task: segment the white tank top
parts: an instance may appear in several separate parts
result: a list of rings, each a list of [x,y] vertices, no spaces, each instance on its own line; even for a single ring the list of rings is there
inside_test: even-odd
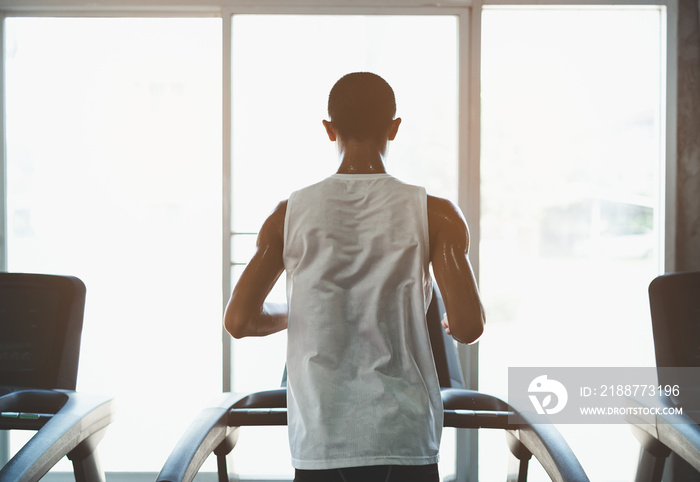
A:
[[[429,272],[429,246],[426,193],[424,188],[407,185],[386,174],[335,174],[321,182],[291,194],[287,205],[284,238],[284,262],[287,273],[288,321],[288,414],[290,446],[293,466],[298,469],[321,469],[373,465],[421,465],[437,463],[443,419],[443,407],[425,317],[432,293],[432,283]]]

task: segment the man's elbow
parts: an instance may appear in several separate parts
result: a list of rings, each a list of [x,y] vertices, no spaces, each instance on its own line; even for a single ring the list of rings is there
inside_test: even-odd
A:
[[[478,341],[482,335],[484,330],[483,326],[467,331],[458,333],[452,332],[453,338],[459,342],[465,344],[472,344]]]
[[[245,337],[242,331],[235,323],[231,321],[227,318],[224,318],[224,327],[227,332],[234,338],[239,339]]]
[[[227,328],[228,333],[234,338],[237,339],[241,339],[247,336],[248,336],[246,332],[240,329],[232,328]]]
[[[473,317],[474,322],[466,323],[461,326],[453,327],[455,328],[450,327],[452,335],[458,342],[466,344],[472,344],[478,341],[484,332],[485,326],[485,315],[482,309],[479,314]]]
[[[243,322],[243,317],[233,309],[229,306],[225,313],[224,320],[224,327],[229,334],[236,339],[240,339],[249,335],[246,328],[246,323]]]

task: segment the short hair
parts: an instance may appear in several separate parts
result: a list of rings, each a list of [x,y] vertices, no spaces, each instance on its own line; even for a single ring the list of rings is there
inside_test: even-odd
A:
[[[396,113],[396,103],[393,89],[384,79],[377,75],[369,72],[355,72],[344,76],[336,82],[330,92],[328,100],[328,113],[330,120],[339,136],[349,139],[364,140],[368,139],[380,140],[385,136]]]

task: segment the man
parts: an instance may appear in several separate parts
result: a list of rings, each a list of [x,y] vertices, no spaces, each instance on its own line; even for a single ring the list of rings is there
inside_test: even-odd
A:
[[[482,335],[485,317],[468,256],[469,232],[460,211],[449,201],[426,195],[424,188],[404,184],[386,173],[384,162],[388,141],[394,140],[402,119],[394,118],[396,108],[393,90],[381,77],[370,73],[351,73],[340,79],[331,90],[328,103],[330,121],[323,121],[329,139],[337,143],[340,165],[336,175],[294,193],[274,210],[259,231],[256,252],[235,287],[224,317],[225,328],[235,337],[262,336],[288,329],[287,365],[289,437],[296,482],[315,481],[439,481],[437,462],[443,418],[441,397],[424,316],[433,290],[429,269],[431,263],[446,309],[445,329],[458,341],[471,344]],[[264,303],[280,274],[287,270],[287,308]]]

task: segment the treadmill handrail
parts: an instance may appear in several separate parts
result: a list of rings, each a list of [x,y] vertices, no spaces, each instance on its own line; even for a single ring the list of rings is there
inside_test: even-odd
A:
[[[700,427],[694,419],[685,414],[668,414],[658,413],[653,416],[653,423],[649,423],[649,420],[632,416],[627,417],[628,422],[633,426],[647,433],[685,460],[696,470],[700,472]],[[631,407],[644,408],[649,407],[649,403],[632,397],[627,397],[626,401]],[[658,406],[672,408],[676,406],[670,398],[664,396],[656,399]]]
[[[580,463],[570,447],[556,427],[551,424],[532,424],[524,423],[517,429],[507,431],[512,435],[535,457],[551,479],[556,482],[589,482],[589,479]]]
[[[508,420],[515,413],[515,409],[502,400],[494,396],[467,389],[443,389],[442,393],[443,401],[446,410],[445,415],[446,426],[462,428],[500,428],[506,430],[528,450],[539,462],[552,480],[558,482],[588,482],[589,480],[575,455],[558,430],[552,424],[537,424],[527,423],[527,418],[520,414],[518,418],[525,418],[526,423],[513,423]],[[479,424],[472,427],[469,423]],[[474,416],[468,413],[474,411]],[[464,415],[459,414],[460,409]]]
[[[215,399],[210,406],[200,411],[180,439],[163,466],[156,480],[160,482],[189,482],[193,480],[202,465],[207,458],[226,438],[229,434],[231,429],[227,423],[227,416],[230,408],[247,396],[243,394],[226,392]]]
[[[30,482],[37,481],[44,475],[64,456],[68,455],[91,437],[101,437],[104,430],[114,419],[114,403],[111,397],[102,396],[58,389],[54,391],[67,395],[66,402],[0,471],[0,482]]]
[[[256,392],[249,394],[224,393],[208,408],[202,410],[180,439],[164,465],[156,482],[191,482],[206,459],[226,438],[230,430],[243,426],[284,425],[286,421],[286,388]],[[508,422],[508,417],[514,413],[509,405],[496,397],[467,389],[443,389],[442,393],[445,410],[445,425],[461,428],[487,428],[506,429],[536,457],[552,480],[556,482],[590,482],[573,452],[554,426],[546,425],[513,424]]]

